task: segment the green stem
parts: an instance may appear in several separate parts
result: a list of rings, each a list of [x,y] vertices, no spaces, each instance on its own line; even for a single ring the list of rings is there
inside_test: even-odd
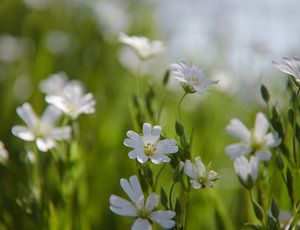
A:
[[[142,96],[143,92],[143,80],[141,74],[142,63],[144,62],[140,61],[137,67],[137,71],[136,75],[137,79],[137,96],[141,101],[143,94]]]
[[[180,121],[181,118],[181,106],[183,101],[187,95],[186,91],[184,94],[180,99],[178,105],[178,117]]]
[[[166,165],[165,163],[160,169],[156,177],[154,187],[154,191],[156,191],[157,186],[159,177],[161,174]]]
[[[295,112],[293,119],[293,154],[296,168],[297,166],[298,168],[298,160],[296,146],[296,132],[297,116],[297,110],[298,100],[300,89],[299,87],[296,94],[296,98],[294,104],[294,114]]]
[[[174,185],[175,187],[176,182],[173,182],[172,186],[170,190],[169,197],[169,202],[170,210],[173,210],[172,200],[172,196]]]

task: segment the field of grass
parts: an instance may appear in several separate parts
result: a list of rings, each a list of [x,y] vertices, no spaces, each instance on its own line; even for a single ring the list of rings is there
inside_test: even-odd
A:
[[[170,65],[165,65],[165,70],[155,76],[147,74],[141,78],[143,85],[139,96],[151,95],[151,107],[155,115],[162,107],[160,119],[155,116],[151,117],[151,113],[136,119],[137,109],[134,99],[137,91],[138,78],[135,72],[127,69],[119,61],[120,50],[124,47],[118,40],[118,35],[107,35],[105,26],[97,21],[91,7],[79,1],[51,1],[43,7],[33,8],[24,2],[38,2],[39,1],[1,0],[0,5],[0,138],[8,152],[8,159],[0,164],[0,229],[129,229],[133,222],[133,218],[119,216],[110,211],[109,197],[113,194],[126,197],[120,186],[120,180],[137,174],[138,163],[128,158],[129,148],[123,145],[127,130],[139,131],[142,123],[147,122],[161,126],[166,137],[180,141],[175,129],[175,122],[178,118],[178,102],[184,92],[177,82],[171,88],[173,78],[164,86],[164,75]],[[260,223],[256,217],[247,191],[240,183],[234,169],[232,160],[225,152],[226,146],[235,142],[224,130],[231,118],[238,118],[248,127],[253,127],[256,113],[263,110],[269,118],[273,116],[266,105],[244,101],[227,91],[222,91],[212,85],[210,92],[199,95],[190,93],[182,103],[180,120],[184,127],[188,138],[193,134],[190,151],[193,158],[199,155],[205,164],[211,163],[211,168],[217,172],[219,177],[214,187],[194,191],[193,198],[186,208],[186,229],[241,229],[245,223]],[[86,91],[92,93],[96,102],[95,113],[81,115],[74,121],[68,121],[74,130],[70,141],[59,142],[56,149],[42,153],[36,148],[34,142],[26,142],[13,135],[11,131],[13,126],[23,124],[15,109],[26,102],[30,103],[38,115],[42,114],[47,105],[45,101],[45,94],[40,91],[39,84],[50,75],[61,71],[65,72],[72,80],[76,79],[82,82]],[[274,196],[281,210],[291,210],[290,201],[291,193],[287,192],[280,173],[276,166],[275,155],[280,150],[274,149],[272,158],[268,163],[268,171],[262,169],[268,176],[267,182],[262,180],[259,188],[252,192],[259,205],[264,203],[258,200],[265,195],[263,188],[270,191],[267,199],[269,203]],[[130,28],[126,32],[131,35],[143,35],[153,39],[163,40],[156,28],[151,11],[141,4],[134,10],[138,1],[127,1],[127,8],[132,11]],[[158,183],[158,187],[163,187],[168,193],[173,182],[173,170],[170,164],[166,164]],[[293,167],[295,201],[294,214],[299,213],[297,201],[300,197],[297,193],[299,170]],[[36,178],[41,192],[40,200],[36,198],[36,189],[33,185]],[[173,198],[182,196],[180,186],[175,185]],[[153,175],[157,175],[162,165],[150,165]],[[35,161],[28,159],[28,151],[34,151]],[[288,134],[285,140],[286,145],[290,146],[292,137]],[[259,95],[261,90],[257,87],[252,94]],[[291,127],[285,121],[285,128],[290,131]],[[154,225],[154,229],[160,229],[159,225]],[[287,120],[287,115],[283,115],[283,120]],[[268,214],[268,206],[263,210]],[[283,157],[286,164],[288,158]],[[287,99],[286,107],[290,105]]]

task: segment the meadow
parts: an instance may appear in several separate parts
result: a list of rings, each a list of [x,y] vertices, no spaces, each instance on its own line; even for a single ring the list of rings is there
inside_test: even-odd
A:
[[[0,5],[0,139],[4,146],[0,146],[0,229],[130,229],[136,219],[144,220],[134,229],[188,229],[299,229],[300,199],[299,109],[300,61],[296,59],[278,60],[272,68],[279,69],[273,78],[285,78],[284,93],[273,92],[271,81],[253,90],[253,100],[245,101],[229,91],[218,88],[221,80],[208,77],[214,70],[195,62],[188,57],[180,57],[169,64],[163,61],[157,71],[149,71],[165,51],[164,38],[156,27],[154,17],[146,5],[135,6],[137,1],[128,1],[127,7],[133,18],[127,31],[119,31],[113,36],[106,24],[99,24],[91,6],[80,1],[67,1],[1,0]],[[121,202],[114,195],[127,199],[139,186],[125,185],[133,174],[137,176],[141,188],[142,198],[131,199],[130,206],[136,213],[116,211]],[[134,52],[136,62],[128,67],[121,58],[124,47]],[[168,221],[164,222],[152,213],[159,210],[165,210]],[[151,196],[156,207],[149,211],[144,201]],[[49,105],[53,106],[47,117],[39,118]],[[197,168],[193,165],[197,156],[201,157],[202,165]],[[230,145],[240,141],[238,149],[229,149]],[[37,117],[32,117],[31,110],[35,111]],[[161,43],[147,43],[159,39]],[[45,81],[56,76],[56,81]],[[127,153],[136,148],[130,157]],[[161,153],[155,152],[161,147]]]

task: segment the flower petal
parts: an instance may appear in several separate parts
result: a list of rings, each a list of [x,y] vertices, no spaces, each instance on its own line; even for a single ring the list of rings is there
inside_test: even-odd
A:
[[[157,204],[158,200],[159,200],[159,196],[154,193],[151,193],[148,197],[145,205],[145,209],[150,212],[154,209]]]
[[[55,147],[56,143],[55,140],[48,138],[38,138],[36,141],[37,147],[40,151],[45,152],[46,152],[50,149],[54,147]]]
[[[226,127],[226,131],[231,135],[242,141],[247,142],[245,143],[250,143],[251,135],[249,130],[248,129],[240,120],[236,119],[231,119],[230,124]]]
[[[152,226],[148,220],[146,219],[138,218],[138,220],[137,218],[131,228],[131,230],[152,230]]]
[[[265,146],[270,148],[275,147],[279,145],[280,145],[281,141],[281,137],[280,139],[279,136],[277,132],[273,133],[268,133],[264,138],[264,142]]]
[[[29,103],[25,103],[20,107],[18,107],[16,111],[19,116],[27,125],[30,129],[34,129],[35,128],[37,124],[39,119],[38,118],[32,108],[32,107]]]
[[[144,123],[143,126],[143,135],[146,136],[150,136],[151,135],[152,125],[149,123]]]
[[[72,130],[70,126],[64,126],[66,127],[55,128],[50,132],[48,136],[54,139],[55,140],[65,140],[70,139],[71,134]]]
[[[261,151],[257,151],[256,150],[255,155],[259,160],[264,161],[268,161],[271,157],[272,155],[270,151],[268,150],[263,150]]]
[[[56,108],[55,106],[51,105],[49,105],[46,109],[41,118],[41,124],[46,123],[49,125],[54,126],[57,121],[60,117],[61,115],[61,111]]]
[[[137,200],[141,198],[139,197],[143,197],[142,189],[141,188],[137,177],[135,176],[131,176],[129,180],[129,181],[125,179],[122,178],[120,181],[121,186],[125,193],[126,193],[133,203],[136,203]]]
[[[26,141],[33,141],[35,138],[35,136],[32,130],[25,126],[21,126],[17,125],[12,127],[12,134]]]
[[[110,202],[110,210],[115,213],[119,215],[126,216],[130,216],[134,217],[137,216],[137,210],[133,205],[133,204],[124,199],[120,197],[115,195],[111,195],[109,200]]]
[[[260,113],[257,114],[255,122],[254,131],[254,137],[256,141],[262,141],[267,132],[269,127],[269,123],[264,114],[260,112]]]
[[[226,150],[225,148],[226,153],[230,156],[232,160],[235,160],[236,158],[249,153],[251,149],[249,146],[245,146],[245,145],[241,143],[236,143],[238,144],[232,144],[226,147]]]
[[[185,174],[192,178],[195,178],[193,179],[197,178],[198,174],[197,176],[197,172],[195,168],[191,162],[190,160],[186,160],[184,167],[184,170]]]
[[[152,211],[150,218],[153,221],[157,223],[161,226],[166,229],[169,229],[175,226],[175,222],[176,221],[170,220],[176,216],[176,213],[172,211],[168,211],[161,210],[153,212]]]

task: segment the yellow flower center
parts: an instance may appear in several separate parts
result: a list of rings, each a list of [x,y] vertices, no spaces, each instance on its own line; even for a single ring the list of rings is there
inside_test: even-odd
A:
[[[147,156],[152,156],[156,150],[156,146],[150,143],[147,143],[144,147],[144,151]]]
[[[150,214],[147,210],[143,209],[142,209],[138,211],[138,215],[140,218],[149,219],[150,215]]]
[[[208,178],[204,176],[202,176],[198,178],[198,181],[201,185],[206,186],[208,182]]]
[[[196,76],[192,76],[191,79],[191,80],[193,84],[197,84],[199,81],[197,77]]]

